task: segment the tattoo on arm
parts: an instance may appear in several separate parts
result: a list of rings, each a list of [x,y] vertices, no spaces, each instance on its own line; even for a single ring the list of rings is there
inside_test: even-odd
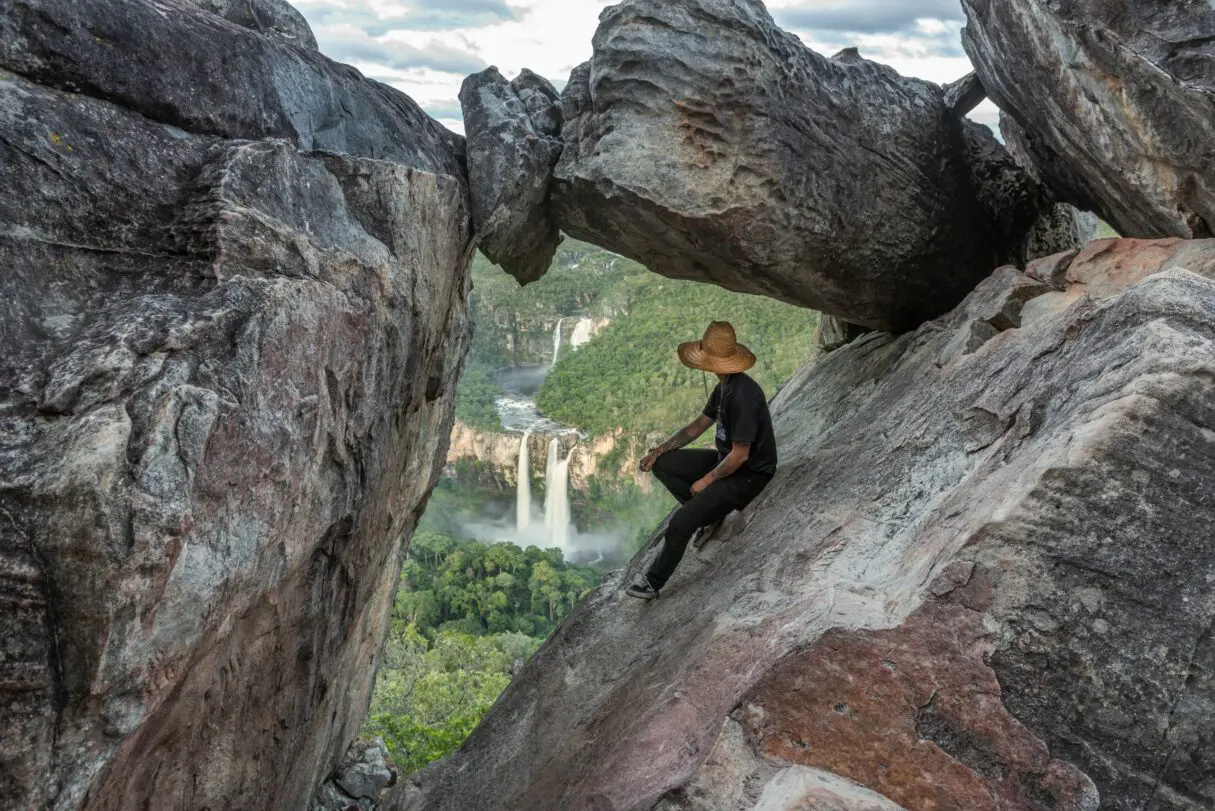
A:
[[[686,426],[663,443],[652,450],[659,455],[682,448],[698,439],[713,422],[708,418],[702,416]]]
[[[735,443],[730,453],[706,477],[711,483],[732,475],[738,471],[746,462],[749,457],[750,449],[750,443]]]
[[[690,431],[690,425],[676,433],[656,448],[655,451],[660,455],[682,448],[694,441],[698,435],[694,434]]]

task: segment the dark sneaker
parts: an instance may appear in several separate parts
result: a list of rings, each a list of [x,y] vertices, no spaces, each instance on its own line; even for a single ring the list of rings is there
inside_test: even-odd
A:
[[[648,601],[659,597],[659,591],[652,586],[646,577],[642,576],[638,582],[628,588],[625,593],[630,596]]]

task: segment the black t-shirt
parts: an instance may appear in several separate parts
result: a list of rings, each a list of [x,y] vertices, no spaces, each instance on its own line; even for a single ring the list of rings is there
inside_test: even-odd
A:
[[[765,394],[759,385],[746,374],[733,374],[714,389],[703,413],[707,417],[717,422],[716,443],[720,463],[730,452],[734,442],[751,442],[750,457],[743,467],[743,471],[773,475],[777,467],[777,453],[771,418]]]

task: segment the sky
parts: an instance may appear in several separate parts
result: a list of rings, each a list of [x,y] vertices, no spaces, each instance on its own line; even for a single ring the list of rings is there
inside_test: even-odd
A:
[[[616,0],[291,0],[312,25],[323,54],[354,66],[367,76],[395,86],[418,102],[429,114],[457,132],[464,131],[457,96],[463,77],[493,64],[510,79],[526,66],[562,87],[572,68],[591,57],[591,41],[601,11]],[[964,20],[959,0],[767,0],[767,7],[779,25],[797,35],[809,47],[827,56],[854,45],[868,59],[891,65],[901,73],[947,84],[971,71],[959,39]],[[970,116],[995,127],[998,111],[987,101]]]

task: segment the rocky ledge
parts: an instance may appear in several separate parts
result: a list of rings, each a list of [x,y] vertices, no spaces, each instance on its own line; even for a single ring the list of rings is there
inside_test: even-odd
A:
[[[734,527],[688,557],[660,600],[646,605],[619,594],[654,553],[660,533],[629,567],[597,588],[531,661],[460,751],[397,787],[391,807],[398,809],[861,809],[1203,809],[1215,804],[1210,713],[1215,701],[1215,499],[1215,242],[1108,241],[988,277],[956,311],[903,337],[871,332],[801,371],[773,403],[783,463],[775,481]]]

